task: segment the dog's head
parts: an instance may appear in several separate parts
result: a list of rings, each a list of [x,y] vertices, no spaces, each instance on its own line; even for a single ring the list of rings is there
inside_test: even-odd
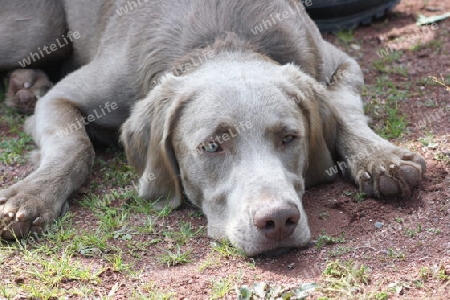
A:
[[[209,236],[219,239],[228,239],[250,256],[280,248],[305,246],[310,240],[310,231],[301,199],[305,189],[305,178],[314,156],[317,160],[316,149],[324,146],[317,97],[322,97],[323,89],[318,83],[292,65],[281,66],[257,55],[227,54],[206,63],[190,73],[180,77],[167,75],[147,97],[136,104],[129,119],[122,128],[122,138],[129,161],[141,176],[139,196],[176,207],[180,204],[182,190],[191,201],[200,207],[207,216]]]

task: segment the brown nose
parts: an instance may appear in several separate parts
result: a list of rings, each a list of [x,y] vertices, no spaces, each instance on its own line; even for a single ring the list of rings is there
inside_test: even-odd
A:
[[[271,208],[260,208],[254,212],[253,219],[253,223],[259,230],[263,231],[266,237],[273,240],[280,241],[290,236],[294,231],[297,225],[300,218],[300,213],[296,205],[287,205],[286,206]]]

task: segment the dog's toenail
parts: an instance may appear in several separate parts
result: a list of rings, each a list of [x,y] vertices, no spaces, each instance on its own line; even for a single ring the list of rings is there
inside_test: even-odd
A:
[[[10,212],[7,214],[9,218],[13,219],[15,215],[13,212]]]
[[[23,221],[24,217],[25,219],[25,214],[23,213],[18,213],[16,216],[16,221]]]
[[[41,217],[37,217],[32,223],[34,225],[40,225],[41,223],[41,219],[42,221]]]
[[[31,83],[29,82],[25,82],[24,84],[24,88],[27,89],[31,87]]]
[[[392,170],[396,168],[396,165],[394,164],[392,164],[388,167]]]
[[[368,172],[364,172],[363,177],[364,180],[370,180],[371,178],[371,177]]]
[[[412,160],[413,158],[413,154],[405,154],[403,157],[404,160]]]
[[[383,174],[387,171],[386,170],[384,166],[381,166],[380,169],[379,168],[381,174]]]

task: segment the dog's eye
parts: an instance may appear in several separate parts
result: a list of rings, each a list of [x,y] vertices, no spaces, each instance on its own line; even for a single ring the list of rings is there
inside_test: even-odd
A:
[[[287,144],[291,142],[295,139],[295,136],[291,135],[289,135],[285,136],[282,140],[282,143],[285,144]]]
[[[220,152],[221,150],[220,146],[217,142],[213,141],[211,141],[207,143],[202,147],[205,152],[212,153]]]

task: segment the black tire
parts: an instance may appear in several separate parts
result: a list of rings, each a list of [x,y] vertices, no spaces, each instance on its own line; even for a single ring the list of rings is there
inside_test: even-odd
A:
[[[371,24],[374,18],[380,18],[385,15],[386,12],[392,10],[401,0],[312,0],[310,5],[304,1],[306,9],[311,18],[315,21],[321,31],[326,32],[336,32],[345,29],[353,29],[360,25],[366,25]]]

